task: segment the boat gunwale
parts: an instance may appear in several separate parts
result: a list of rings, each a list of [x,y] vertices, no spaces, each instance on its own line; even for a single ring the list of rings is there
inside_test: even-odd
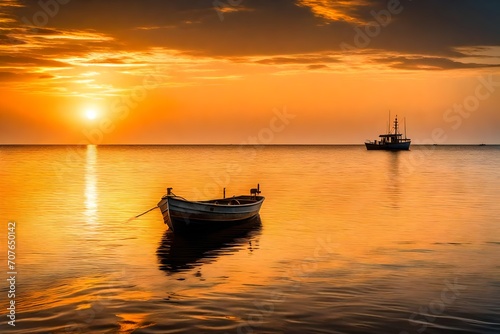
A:
[[[216,199],[204,201],[191,201],[179,196],[164,196],[163,199],[167,199],[167,200],[171,199],[183,202],[196,204],[208,206],[221,207],[243,207],[252,206],[264,201],[266,197],[262,196],[257,196],[255,201],[251,203],[240,204],[236,204],[234,205],[213,203],[211,202],[218,201],[229,201],[233,199],[237,199],[243,197],[252,197],[248,195],[239,195],[241,196],[237,196],[228,198]]]

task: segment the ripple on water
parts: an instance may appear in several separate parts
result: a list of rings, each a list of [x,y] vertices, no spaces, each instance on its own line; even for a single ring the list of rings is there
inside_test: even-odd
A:
[[[247,147],[100,147],[80,148],[82,159],[66,165],[67,148],[0,148],[1,161],[9,167],[1,169],[0,188],[12,190],[1,200],[2,213],[19,220],[19,264],[18,327],[8,333],[199,333],[336,333],[413,334],[424,328],[423,333],[500,333],[500,280],[498,212],[499,179],[491,176],[499,174],[500,150],[477,151],[472,148],[439,148],[425,156],[426,162],[409,171],[406,163],[422,149],[418,147],[402,154],[369,153],[362,147]],[[249,183],[260,182],[266,200],[261,212],[263,225],[234,233],[209,235],[188,239],[176,236],[165,228],[159,211],[153,211],[137,219],[129,219],[157,203],[167,185],[186,198],[209,197],[210,188],[218,195],[222,193],[212,176],[228,180],[231,193],[247,193]],[[457,297],[441,306],[443,291],[457,279],[462,289]],[[233,162],[242,169],[226,178],[228,162]],[[55,175],[53,166],[65,169],[63,177]]]

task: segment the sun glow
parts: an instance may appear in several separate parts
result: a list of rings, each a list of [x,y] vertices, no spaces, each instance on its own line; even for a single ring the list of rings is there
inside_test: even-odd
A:
[[[98,112],[94,109],[87,109],[85,112],[85,117],[90,120],[93,120],[97,118],[98,116]]]

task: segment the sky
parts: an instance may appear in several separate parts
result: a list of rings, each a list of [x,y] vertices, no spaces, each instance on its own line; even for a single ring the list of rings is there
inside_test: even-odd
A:
[[[0,5],[0,144],[361,144],[367,139],[374,139],[387,130],[390,115],[406,121],[408,137],[416,144],[500,143],[500,2],[492,0],[337,0],[1,0]]]

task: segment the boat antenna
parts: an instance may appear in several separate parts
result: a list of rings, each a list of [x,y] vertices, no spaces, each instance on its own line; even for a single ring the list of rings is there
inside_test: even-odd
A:
[[[404,125],[405,139],[407,139],[406,128],[406,117],[404,117]]]
[[[389,119],[388,124],[387,133],[390,133],[391,131],[391,117],[390,115],[391,113],[389,108]]]

